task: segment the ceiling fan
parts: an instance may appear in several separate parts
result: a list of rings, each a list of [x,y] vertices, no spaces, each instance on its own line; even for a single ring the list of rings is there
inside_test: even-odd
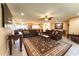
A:
[[[42,18],[39,19],[44,20],[52,20],[53,17],[51,15],[50,17],[46,15]]]
[[[52,13],[48,13],[40,16],[40,20],[47,20],[45,21],[50,20],[51,20],[55,17],[52,15],[50,14]]]

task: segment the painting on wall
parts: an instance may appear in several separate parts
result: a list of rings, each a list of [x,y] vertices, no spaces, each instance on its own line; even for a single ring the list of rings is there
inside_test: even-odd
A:
[[[55,29],[63,29],[63,23],[55,23]]]

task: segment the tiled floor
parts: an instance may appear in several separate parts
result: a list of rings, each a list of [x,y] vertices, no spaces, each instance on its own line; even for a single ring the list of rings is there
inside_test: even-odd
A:
[[[72,45],[72,46],[65,55],[66,56],[79,56],[79,44],[72,42],[71,40],[64,37],[63,37],[61,41],[65,41],[65,42],[73,44]],[[20,52],[19,50],[19,46],[18,42],[20,41],[16,41],[16,43],[13,47],[13,52],[12,50],[13,54],[12,56],[27,56],[27,54],[24,47],[24,44],[22,50],[24,51]]]
[[[71,40],[64,37],[63,37],[62,41],[64,41],[72,44],[72,46],[65,55],[66,56],[79,56],[79,44],[76,43],[72,41]]]
[[[13,43],[13,47],[12,50],[13,48],[12,53],[14,53],[10,56],[27,56],[27,54],[25,50],[23,43],[22,46],[22,52],[20,52],[20,48],[18,42],[19,44],[19,40],[18,39],[15,43],[14,45]]]

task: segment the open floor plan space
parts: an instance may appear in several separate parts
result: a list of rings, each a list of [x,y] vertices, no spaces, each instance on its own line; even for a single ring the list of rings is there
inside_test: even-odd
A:
[[[79,56],[79,3],[0,3],[0,56]]]

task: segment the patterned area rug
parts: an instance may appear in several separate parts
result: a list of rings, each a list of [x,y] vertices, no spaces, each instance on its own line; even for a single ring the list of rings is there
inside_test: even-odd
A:
[[[24,44],[27,52],[29,54],[27,55],[34,56],[61,56],[65,54],[71,46],[71,44],[67,43],[62,41],[58,42],[51,39],[45,39],[38,36],[36,37],[32,37],[27,39],[23,39]]]

